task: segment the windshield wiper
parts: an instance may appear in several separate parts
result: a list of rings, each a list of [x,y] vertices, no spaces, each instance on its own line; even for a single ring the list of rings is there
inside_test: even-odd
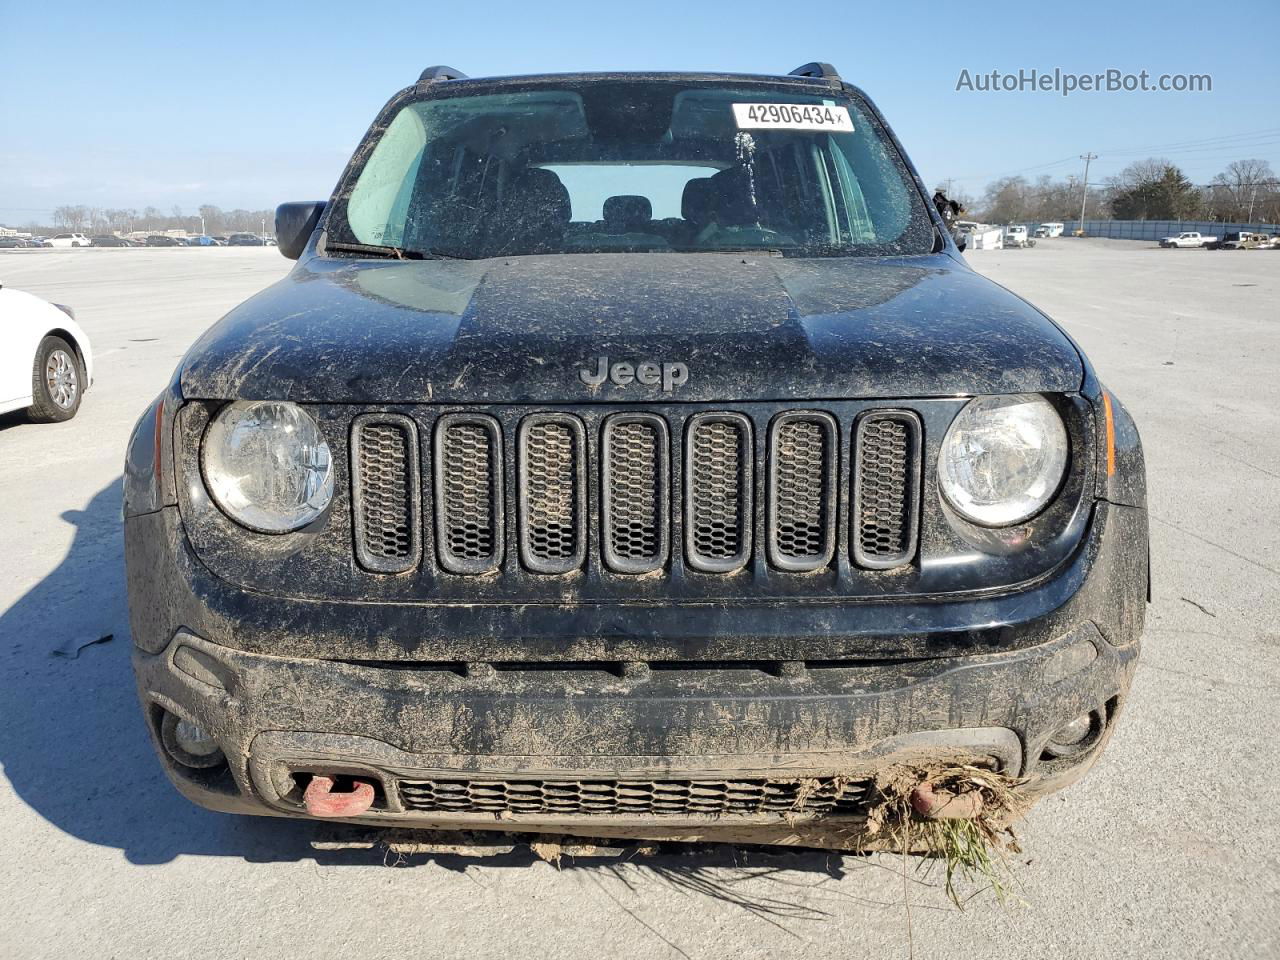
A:
[[[430,252],[406,249],[392,246],[352,243],[337,241],[330,241],[325,244],[326,252],[330,251],[349,252],[405,260],[453,260],[458,258]]]

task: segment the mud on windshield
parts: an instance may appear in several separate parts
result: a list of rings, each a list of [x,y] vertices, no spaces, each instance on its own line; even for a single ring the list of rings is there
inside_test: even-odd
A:
[[[897,151],[869,112],[844,93],[755,84],[738,87],[684,82],[631,80],[517,88],[505,85],[497,92],[451,91],[451,95],[404,101],[352,163],[333,204],[327,231],[332,247],[387,248],[401,254],[463,258],[572,253],[774,251],[793,256],[879,256],[930,252],[935,235],[922,198]]]

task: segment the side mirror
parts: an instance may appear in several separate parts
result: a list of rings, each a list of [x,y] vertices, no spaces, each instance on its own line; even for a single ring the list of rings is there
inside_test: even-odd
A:
[[[320,220],[326,205],[322,200],[308,202],[291,202],[282,204],[277,207],[275,218],[275,231],[278,247],[282,255],[290,259],[297,260],[305,249]]]

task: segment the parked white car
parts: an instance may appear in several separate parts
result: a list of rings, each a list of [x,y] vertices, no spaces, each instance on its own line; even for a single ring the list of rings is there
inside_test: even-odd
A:
[[[1041,236],[1039,230],[1044,230],[1043,236],[1053,238],[1062,236],[1064,231],[1065,225],[1061,222],[1046,222],[1040,224],[1036,232],[1036,236]]]
[[[79,409],[84,392],[93,383],[93,355],[88,337],[76,321],[71,308],[53,304],[27,293],[0,286],[0,414],[27,407],[30,418],[41,423],[70,420]]]
[[[58,234],[48,239],[48,244],[54,247],[85,247],[92,246],[92,242],[90,238],[80,233],[67,233],[63,234]]]
[[[1182,232],[1177,235],[1159,239],[1159,246],[1167,248],[1185,248],[1204,247],[1218,240],[1217,236],[1202,235],[1198,232]]]

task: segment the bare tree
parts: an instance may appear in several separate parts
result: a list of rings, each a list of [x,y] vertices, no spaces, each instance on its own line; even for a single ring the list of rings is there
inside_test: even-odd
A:
[[[216,206],[207,204],[199,206],[199,215],[204,218],[206,231],[212,234],[217,234],[221,232],[223,228],[224,215],[220,208]]]
[[[982,204],[985,218],[995,223],[1007,223],[1021,221],[1034,215],[1034,202],[1031,195],[1032,189],[1027,180],[1020,176],[1000,178],[988,185],[984,193]]]
[[[1230,162],[1224,171],[1214,177],[1206,192],[1206,203],[1215,218],[1247,222],[1260,218],[1275,221],[1280,192],[1275,174],[1267,161],[1259,159],[1247,159]]]
[[[55,225],[70,232],[80,232],[86,227],[89,217],[88,208],[83,205],[65,205],[54,208],[53,217]]]

